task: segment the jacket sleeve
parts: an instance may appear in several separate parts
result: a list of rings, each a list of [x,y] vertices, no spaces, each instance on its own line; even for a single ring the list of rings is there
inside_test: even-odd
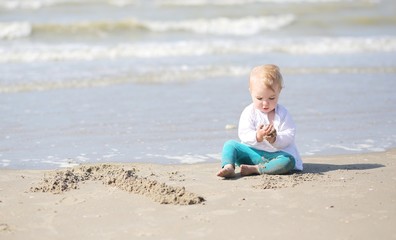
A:
[[[287,147],[294,142],[296,130],[294,122],[289,114],[286,109],[284,115],[280,120],[276,140],[273,145],[275,148],[279,149],[283,149]]]
[[[241,141],[242,142],[246,144],[251,145],[253,146],[257,144],[256,131],[256,126],[251,109],[252,108],[246,107],[248,108],[245,108],[240,117],[238,128],[238,135]]]

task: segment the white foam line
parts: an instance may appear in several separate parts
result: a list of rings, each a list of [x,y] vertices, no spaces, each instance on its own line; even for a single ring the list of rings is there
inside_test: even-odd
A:
[[[337,148],[349,151],[362,151],[362,149],[358,148],[354,148],[341,145],[334,145],[331,144],[327,145],[327,147],[332,148]]]
[[[300,4],[305,3],[316,4],[338,2],[345,2],[345,0],[155,0],[154,4],[158,6],[211,6],[215,5],[222,6],[226,5],[229,6],[236,6],[250,4],[270,3],[281,4]],[[97,2],[114,6],[121,7],[130,5],[134,5],[138,6],[144,4],[145,1],[133,0],[106,0],[98,1],[76,0],[2,0],[0,3],[0,8],[9,10],[20,9],[25,9],[38,10],[43,8],[48,7],[64,4],[72,5],[88,3],[93,2]],[[376,3],[380,0],[350,0],[347,2],[352,2],[361,1],[371,3]]]
[[[4,167],[8,167],[10,165],[11,161],[11,160],[6,159],[2,159],[1,162],[1,166]]]
[[[274,52],[279,52],[287,54],[304,55],[320,55],[349,54],[367,52],[396,52],[396,37],[335,37],[333,38],[282,39],[262,39],[246,40],[242,45],[241,41],[228,39],[209,41],[192,41],[166,42],[152,42],[131,44],[127,43],[115,45],[61,44],[54,45],[40,44],[8,44],[0,47],[0,62],[25,62],[48,61],[72,61],[79,60],[88,61],[100,59],[113,59],[129,57],[140,58],[153,58],[212,55],[231,54],[260,54]]]
[[[163,158],[171,160],[176,160],[183,164],[190,164],[201,163],[206,162],[212,159],[221,159],[218,157],[220,156],[215,154],[197,155],[183,155],[177,156],[165,155],[149,154],[146,156],[154,157]]]
[[[178,21],[142,21],[141,24],[147,27],[152,31],[158,32],[177,31],[179,30],[188,31],[201,34],[226,35],[238,35],[242,36],[253,35],[265,30],[274,30],[282,28],[292,23],[295,19],[294,15],[288,14],[286,15],[257,17],[248,17],[236,19],[224,18],[226,17],[211,19],[197,19]]]
[[[8,39],[8,40],[20,38],[29,36],[31,34],[32,30],[32,29],[31,25],[27,22],[19,22],[1,23],[0,21],[0,39]]]
[[[374,146],[374,141],[370,139],[368,139],[364,141],[366,143],[358,143],[353,145],[356,147],[349,147],[344,145],[334,144],[330,144],[326,145],[326,147],[333,148],[343,149],[343,150],[356,152],[363,151],[380,152],[385,151],[385,148],[377,147]]]

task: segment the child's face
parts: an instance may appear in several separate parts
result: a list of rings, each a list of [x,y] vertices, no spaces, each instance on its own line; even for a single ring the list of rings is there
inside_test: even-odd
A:
[[[275,109],[277,105],[280,92],[278,85],[273,88],[277,91],[274,91],[263,84],[259,84],[255,83],[250,85],[250,91],[251,95],[255,108],[263,112],[264,113],[268,113]]]

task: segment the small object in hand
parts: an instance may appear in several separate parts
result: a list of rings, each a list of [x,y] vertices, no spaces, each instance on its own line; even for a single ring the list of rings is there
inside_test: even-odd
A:
[[[271,137],[276,137],[277,133],[274,127],[268,136]]]

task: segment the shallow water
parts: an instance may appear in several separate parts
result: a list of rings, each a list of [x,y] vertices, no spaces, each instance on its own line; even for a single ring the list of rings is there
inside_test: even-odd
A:
[[[260,0],[210,1],[90,1],[86,0],[18,1],[0,0],[0,128],[0,163],[3,167],[18,168],[53,168],[88,162],[134,162],[187,163],[219,161],[222,144],[230,138],[237,138],[236,129],[226,129],[226,125],[237,125],[240,112],[250,101],[247,89],[247,77],[251,68],[256,65],[266,63],[278,63],[284,75],[285,85],[280,102],[289,109],[298,127],[297,144],[303,156],[383,151],[396,145],[394,94],[396,70],[396,19],[392,11],[395,7],[394,1],[348,1]]]

